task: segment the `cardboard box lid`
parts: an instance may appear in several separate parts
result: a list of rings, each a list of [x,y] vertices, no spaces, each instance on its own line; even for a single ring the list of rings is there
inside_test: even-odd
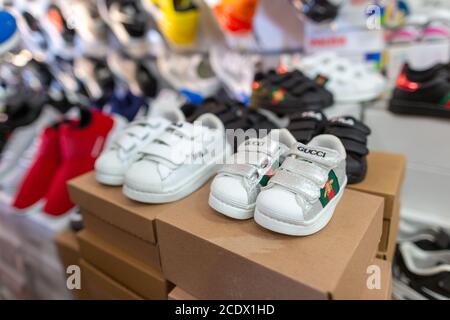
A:
[[[367,158],[368,164],[368,168],[366,178],[361,183],[349,185],[347,188],[384,197],[394,201],[395,198],[399,198],[405,174],[406,166],[406,159],[403,155],[399,154],[380,152],[370,152]],[[392,204],[391,203],[389,208],[387,205],[385,209],[389,209],[385,214],[385,218],[389,218],[392,213]]]
[[[173,286],[165,279],[160,271],[152,268],[138,260],[137,260],[111,245],[87,230],[82,230],[78,235],[82,258],[96,268],[127,288],[141,296],[148,299],[167,299],[167,295]]]
[[[365,269],[375,254],[381,235],[383,203],[382,198],[350,190],[346,190],[328,226],[317,234],[306,237],[293,237],[277,234],[261,228],[253,220],[236,221],[219,214],[209,207],[208,200],[210,185],[208,184],[157,218],[157,226],[163,270],[164,275],[170,280],[201,299],[290,299],[295,298],[324,299],[345,297],[349,290],[341,281],[347,271],[353,268],[354,273],[363,276]],[[353,285],[362,289],[362,283]]]
[[[94,172],[90,172],[68,182],[69,191],[72,201],[89,212],[98,216],[102,219],[146,241],[153,243],[157,242],[154,226],[154,219],[160,214],[170,207],[173,204],[156,204],[152,205],[136,202],[125,197],[122,193],[122,187],[113,187],[102,185],[96,181]]]
[[[379,288],[375,288],[369,289],[367,285],[361,297],[361,300],[391,300],[392,290],[392,266],[390,262],[383,260],[378,259],[374,259],[371,265],[379,266],[380,270],[380,275],[381,277],[379,282],[380,286]]]
[[[129,290],[106,275],[84,260],[80,260],[80,267],[82,271],[82,288],[86,299],[105,300],[143,300],[143,298]]]

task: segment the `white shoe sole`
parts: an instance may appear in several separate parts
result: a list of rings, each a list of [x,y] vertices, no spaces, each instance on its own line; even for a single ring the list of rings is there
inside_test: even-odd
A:
[[[206,166],[191,179],[190,182],[185,184],[180,188],[167,193],[157,193],[147,192],[139,190],[134,189],[124,184],[123,189],[123,193],[129,198],[136,201],[144,203],[167,203],[176,201],[186,197],[194,192],[204,185],[212,176],[216,174],[220,166],[213,161],[211,165]]]
[[[119,186],[123,185],[124,181],[124,176],[122,175],[113,175],[102,173],[100,173],[96,171],[95,173],[96,179],[99,183],[106,185],[113,186]]]
[[[211,207],[218,212],[228,217],[235,219],[242,220],[246,220],[251,218],[254,216],[255,204],[249,206],[249,208],[243,208],[235,206],[220,200],[211,193],[210,193],[208,202]]]
[[[334,213],[335,209],[341,198],[345,190],[346,182],[345,182],[337,196],[331,200],[329,204],[319,212],[316,219],[313,223],[306,225],[293,224],[270,216],[269,214],[261,212],[256,206],[254,218],[256,223],[265,228],[272,231],[283,234],[295,236],[307,236],[316,233],[324,228],[330,221]]]
[[[428,299],[416,291],[405,284],[397,280],[393,280],[393,293],[392,295],[395,300],[428,300]]]

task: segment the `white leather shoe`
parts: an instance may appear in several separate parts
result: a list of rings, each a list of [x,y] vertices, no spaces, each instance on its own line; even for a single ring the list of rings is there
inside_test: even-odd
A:
[[[237,152],[231,160],[232,163],[224,165],[219,171],[212,184],[209,199],[209,205],[217,211],[229,217],[242,220],[253,217],[256,199],[261,189],[261,186],[265,186],[275,171],[284,160],[291,146],[297,142],[287,129],[281,129],[279,130],[272,130],[270,134],[260,139],[249,139],[240,145]]]
[[[257,199],[254,220],[263,227],[276,232],[289,235],[304,236],[316,233],[327,225],[330,220],[347,184],[346,169],[346,155],[345,148],[337,137],[330,135],[318,135],[307,145],[299,143],[291,148],[290,154],[269,182],[268,186],[262,190]]]
[[[133,122],[118,136],[116,140],[112,142],[110,147],[102,153],[95,163],[95,171],[97,181],[107,185],[118,186],[123,184],[126,171],[138,156],[138,153],[147,145],[164,132],[165,129],[173,122],[184,121],[184,115],[178,110],[173,110],[166,112],[159,117],[150,117],[137,120]]]
[[[203,114],[194,124],[182,122],[169,126],[164,133],[153,142],[145,147],[140,153],[139,159],[133,163],[126,174],[123,191],[126,196],[134,200],[146,203],[163,203],[172,202],[184,198],[198,189],[216,173],[221,163],[225,162],[224,158],[231,154],[231,146],[226,142],[225,129],[219,118],[211,114]]]

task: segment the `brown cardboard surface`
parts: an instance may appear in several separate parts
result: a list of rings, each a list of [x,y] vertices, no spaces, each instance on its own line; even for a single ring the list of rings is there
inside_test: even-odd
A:
[[[399,227],[400,219],[400,203],[396,202],[394,205],[394,213],[391,219],[384,219],[383,224],[383,232],[379,247],[378,256],[385,260],[393,261],[394,254],[395,252]]]
[[[93,300],[143,300],[143,298],[129,290],[103,273],[87,262],[82,259],[81,258],[80,265],[82,272],[82,288],[86,293],[88,299]]]
[[[143,240],[121,229],[120,229],[90,213],[84,209],[81,209],[81,212],[85,226],[85,229],[98,236],[113,246],[121,250],[136,259],[139,260],[153,268],[161,271],[161,265],[158,245]]]
[[[173,287],[163,276],[160,270],[152,268],[141,261],[137,260],[111,245],[87,230],[83,230],[78,235],[81,253],[81,257],[100,271],[107,275],[130,290],[147,299],[152,299],[156,300],[163,299],[167,299],[168,293]]]
[[[154,220],[156,216],[166,210],[172,205],[177,203],[170,204],[152,205],[136,202],[125,197],[122,193],[122,187],[113,187],[102,185],[96,181],[94,172],[90,172],[68,182],[69,191],[72,201],[82,208],[117,227],[122,229],[146,241],[153,243],[157,242],[154,225]]]
[[[394,212],[394,204],[399,201],[400,195],[405,173],[406,165],[406,159],[403,155],[391,153],[377,152],[372,152],[367,156],[368,165],[368,169],[366,177],[361,183],[348,185],[348,188],[359,191],[364,192],[383,197],[385,198],[384,218],[389,219],[391,218]]]
[[[60,259],[64,267],[66,268],[71,265],[78,265],[80,256],[79,253],[79,247],[78,242],[76,237],[76,233],[71,230],[67,230],[60,233],[55,237],[55,241]]]
[[[392,290],[392,266],[390,262],[378,259],[374,259],[372,265],[379,266],[381,272],[380,273],[381,277],[380,282],[380,288],[369,289],[367,284],[364,291],[360,299],[363,300],[391,300]]]
[[[173,207],[157,218],[157,227],[164,275],[171,281],[200,299],[342,299],[359,297],[363,288],[366,268],[375,255],[381,235],[383,207],[383,198],[350,190],[346,190],[328,226],[317,234],[306,237],[292,237],[273,233],[258,226],[253,220],[241,221],[232,220],[213,211],[208,204],[210,185],[208,184],[189,197],[181,201],[177,207]]]
[[[175,287],[169,294],[168,299],[171,300],[198,300],[197,298],[188,293],[182,289],[178,287]]]

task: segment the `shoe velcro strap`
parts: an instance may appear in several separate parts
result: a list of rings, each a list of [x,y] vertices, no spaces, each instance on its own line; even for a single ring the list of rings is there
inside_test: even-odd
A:
[[[341,128],[345,128],[352,129],[358,131],[367,136],[370,135],[371,131],[369,127],[360,121],[359,121],[353,117],[338,117],[336,118],[330,119],[328,124],[329,128],[335,128],[333,127]]]
[[[134,142],[132,137],[126,135],[119,137],[115,144],[119,146],[122,149],[126,151],[128,151],[132,149],[136,146],[135,142]]]
[[[334,135],[340,138],[341,139],[349,139],[365,144],[367,143],[367,135],[353,128],[345,127],[329,127],[326,129],[326,133]]]
[[[298,156],[299,158],[311,161],[311,162],[320,164],[326,167],[333,167],[337,166],[340,161],[342,160],[342,156],[336,151],[332,149],[325,148],[321,148],[310,146],[305,145],[301,143],[298,143],[290,149],[289,153],[292,155]]]
[[[327,182],[328,176],[328,171],[312,163],[305,161],[300,160],[290,157],[288,157],[282,164],[281,168],[297,175],[301,175],[308,179],[312,180],[313,182],[319,186],[323,185]]]
[[[190,148],[174,148],[169,146],[165,144],[155,143],[151,143],[144,148],[141,152],[143,154],[150,157],[155,160],[157,159],[161,159],[176,166],[182,165],[187,157],[187,150],[191,151]]]
[[[270,180],[269,184],[277,184],[284,187],[293,192],[300,195],[304,198],[309,202],[313,202],[320,197],[320,188],[312,181],[302,176],[296,175],[289,173],[285,170],[278,170],[274,176]]]
[[[139,125],[136,125],[131,127],[126,130],[126,134],[137,137],[138,138],[144,140],[149,134],[148,130],[146,130],[143,126]]]
[[[270,156],[274,156],[279,148],[279,147],[278,143],[274,142],[269,139],[254,139],[254,138],[246,141],[241,144],[238,148],[238,153],[241,152],[247,152],[260,153],[265,154]]]
[[[369,154],[369,150],[366,146],[365,144],[362,144],[352,140],[346,139],[341,139],[341,141],[343,144],[347,152],[348,153],[352,153],[361,156],[365,156]]]
[[[255,172],[257,171],[255,167],[251,165],[247,164],[226,164],[219,170],[219,174],[231,175],[240,176],[245,178],[250,179]]]
[[[289,130],[314,130],[318,125],[316,121],[312,120],[303,120],[301,121],[291,121],[291,122],[288,127]]]

